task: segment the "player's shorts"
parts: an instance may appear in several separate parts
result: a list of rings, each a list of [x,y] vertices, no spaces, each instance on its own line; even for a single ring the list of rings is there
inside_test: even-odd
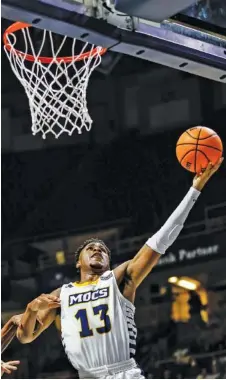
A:
[[[126,361],[115,363],[111,365],[101,366],[103,367],[92,368],[86,371],[79,371],[79,377],[82,378],[90,378],[88,379],[94,378],[101,379],[99,378],[108,379],[144,379],[144,377],[141,370],[134,359],[131,359]]]

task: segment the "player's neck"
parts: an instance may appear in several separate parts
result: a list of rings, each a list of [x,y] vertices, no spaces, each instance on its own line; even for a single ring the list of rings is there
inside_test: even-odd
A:
[[[96,281],[98,280],[101,274],[97,274],[93,273],[82,272],[80,278],[79,283],[87,282],[91,282]]]

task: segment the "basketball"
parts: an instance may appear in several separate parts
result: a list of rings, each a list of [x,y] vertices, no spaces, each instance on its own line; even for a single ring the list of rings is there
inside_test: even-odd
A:
[[[179,162],[184,168],[191,172],[198,173],[202,171],[206,168],[209,162],[216,164],[222,155],[223,151],[223,146],[222,142],[220,138],[215,131],[206,127],[199,126],[192,128],[187,130],[182,134],[177,142],[176,149],[176,155]]]

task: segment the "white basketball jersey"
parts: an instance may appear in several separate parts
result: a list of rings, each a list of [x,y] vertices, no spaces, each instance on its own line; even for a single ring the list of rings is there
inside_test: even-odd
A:
[[[62,342],[66,353],[70,361],[75,368],[79,370],[85,370],[93,368],[100,367],[128,360],[135,355],[137,330],[134,321],[134,315],[135,309],[134,305],[123,296],[119,290],[113,271],[106,271],[96,282],[89,282],[81,284],[71,283],[62,287],[60,296],[61,300],[61,318]]]

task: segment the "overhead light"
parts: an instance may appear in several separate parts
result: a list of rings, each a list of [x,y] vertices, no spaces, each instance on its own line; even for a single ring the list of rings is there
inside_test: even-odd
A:
[[[172,278],[171,276],[168,280],[169,283],[177,283],[178,279],[178,277],[174,276]]]
[[[177,283],[177,285],[189,290],[196,290],[197,288],[197,284],[194,283],[190,281],[181,279],[181,281],[180,279]]]

